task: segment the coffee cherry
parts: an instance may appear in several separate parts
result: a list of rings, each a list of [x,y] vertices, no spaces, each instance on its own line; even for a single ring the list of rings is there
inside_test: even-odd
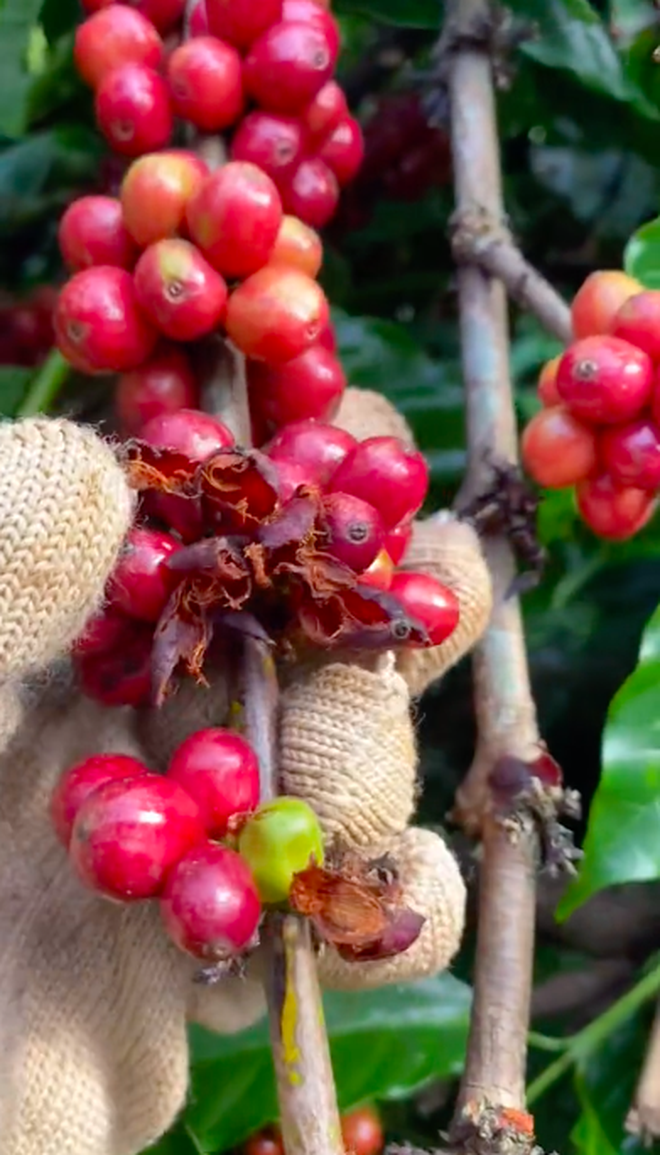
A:
[[[169,32],[183,17],[185,5],[185,0],[131,0],[132,4],[161,32]]]
[[[282,0],[206,0],[207,16],[210,30],[213,35],[241,49],[247,48],[264,32],[272,25],[280,21],[282,13]]]
[[[288,23],[296,23],[310,25],[317,28],[323,32],[330,46],[334,62],[338,58],[340,47],[340,36],[338,24],[328,9],[330,5],[323,5],[314,0],[283,0],[282,21]]]
[[[246,356],[278,365],[291,360],[313,345],[329,318],[329,307],[326,297],[317,283],[298,270],[281,266],[266,266],[244,281],[229,297],[225,325],[229,337]]]
[[[189,33],[191,37],[206,36],[209,34],[209,28],[206,4],[206,0],[198,0],[193,4],[189,20]]]
[[[211,174],[187,205],[187,223],[192,238],[215,268],[227,278],[246,277],[262,267],[267,261],[274,246],[283,215],[281,200],[275,185],[268,175],[252,163],[230,162]]]
[[[97,265],[114,266],[130,270],[136,261],[139,250],[126,228],[122,214],[122,207],[118,199],[104,196],[85,196],[74,201],[66,210],[60,221],[58,229],[58,242],[63,259],[69,270],[74,272]]]
[[[572,344],[562,356],[557,371],[557,390],[561,399],[576,417],[584,421],[599,424],[618,424],[629,420],[638,415],[647,403],[651,395],[653,374],[651,360],[645,352],[616,337],[599,336],[585,338]]]
[[[307,224],[318,229],[323,228],[335,213],[339,199],[339,187],[336,176],[322,160],[312,157],[303,160],[282,182],[281,189],[283,205],[287,212],[298,217]]]
[[[269,1127],[259,1131],[254,1134],[243,1144],[242,1151],[242,1155],[285,1155],[283,1144],[279,1130],[273,1127]]]
[[[220,450],[233,445],[234,441],[232,433],[218,418],[197,410],[182,410],[176,412],[166,413],[152,419],[142,428],[141,439],[155,448],[175,450],[186,456],[194,463],[201,463]]]
[[[268,262],[269,265],[286,265],[297,269],[315,279],[321,268],[323,257],[323,249],[321,239],[316,232],[296,217],[285,214],[282,220],[276,240]]]
[[[211,842],[205,842],[189,851],[174,867],[168,876],[160,903],[161,914],[168,934],[180,949],[209,963],[219,961],[244,951],[255,938],[261,914],[260,900],[248,866],[235,851]]]
[[[185,352],[175,346],[162,345],[143,365],[120,378],[116,386],[115,407],[124,435],[135,436],[141,433],[143,426],[153,418],[183,409],[193,409],[199,407],[200,397],[199,385]]]
[[[218,327],[224,316],[227,299],[227,287],[223,278],[205,259],[196,247],[187,241],[174,238],[160,241],[148,247],[138,261],[135,271],[135,289],[139,303],[151,320],[164,335],[174,340],[191,341],[206,335]]]
[[[588,526],[599,536],[605,539],[616,541],[625,540],[635,535],[650,519],[655,510],[655,501],[653,495],[646,490],[634,487],[623,487],[616,484],[610,475],[603,473],[600,477],[586,479],[576,487],[576,496],[577,506],[581,516]]]
[[[594,471],[597,463],[597,442],[594,428],[581,424],[563,405],[542,410],[533,417],[523,432],[521,445],[522,457],[526,470],[537,483],[549,488],[561,488],[573,485],[582,480]]]
[[[359,123],[353,118],[347,115],[334,129],[324,141],[318,151],[318,158],[330,168],[336,177],[340,186],[347,184],[355,177],[361,165],[364,153],[364,146],[362,133]]]
[[[653,361],[660,359],[660,290],[646,290],[628,298],[616,313],[610,325],[610,334],[627,341],[635,347],[644,350]]]
[[[639,419],[629,424],[606,430],[602,433],[600,441],[601,463],[617,484],[655,491],[660,488],[660,429],[648,419]]]
[[[132,527],[108,583],[107,596],[111,608],[143,621],[154,623],[158,621],[177,582],[177,577],[167,567],[167,561],[180,547],[180,543],[172,536],[157,530],[138,527]]]
[[[129,641],[135,630],[135,621],[116,611],[105,607],[103,611],[90,619],[81,635],[76,639],[72,647],[72,653],[75,658],[80,658],[108,653],[122,649],[125,643]]]
[[[126,270],[106,266],[95,266],[75,274],[60,291],[54,317],[55,334],[59,350],[75,368],[89,374],[123,371],[133,369],[147,359],[156,344],[157,333],[139,307],[132,277]]]
[[[295,797],[280,797],[259,807],[241,829],[238,839],[238,851],[251,870],[261,901],[266,904],[280,904],[287,900],[294,874],[308,868],[312,859],[319,865],[323,863],[323,837],[318,818],[306,802]]]
[[[285,502],[289,500],[301,486],[317,488],[317,483],[312,471],[308,469],[303,465],[294,460],[281,458],[273,463],[276,472],[278,493],[281,501]]]
[[[225,129],[238,119],[243,109],[242,70],[241,59],[235,48],[210,36],[204,36],[188,40],[173,51],[168,61],[167,76],[175,114],[185,119],[202,131],[212,133]]]
[[[136,156],[162,148],[169,142],[173,128],[173,122],[168,90],[165,81],[154,71],[142,65],[127,64],[113,70],[104,77],[96,92],[95,109],[98,125],[109,144],[119,153],[129,156]]]
[[[166,151],[142,156],[131,164],[122,182],[120,196],[125,226],[136,242],[142,247],[176,235],[182,225],[187,203],[208,175],[208,169],[202,160],[190,153],[182,151]]]
[[[429,575],[410,571],[402,571],[394,574],[390,587],[390,592],[401,604],[406,612],[425,628],[433,645],[440,645],[453,633],[459,621],[460,613],[459,601],[453,591]]]
[[[364,1106],[341,1117],[341,1129],[343,1142],[347,1155],[379,1155],[385,1144],[385,1138],[378,1114],[373,1106]]]
[[[232,160],[253,163],[265,172],[277,183],[291,172],[302,156],[304,138],[302,126],[298,118],[260,111],[255,111],[248,114],[239,125],[232,141],[231,150]]]
[[[76,667],[82,691],[89,697],[110,707],[131,706],[137,708],[148,704],[151,696],[151,656],[153,640],[153,629],[134,620],[131,631],[126,633],[119,645],[101,653],[83,654],[76,661]]]
[[[382,436],[369,438],[359,443],[346,457],[331,478],[329,487],[331,491],[349,493],[374,503],[381,515],[386,529],[391,530],[418,511],[425,499],[429,480],[428,466],[421,453],[394,437]]]
[[[311,101],[331,76],[337,54],[323,29],[319,26],[300,22],[282,22],[271,27],[252,45],[243,65],[243,79],[246,91],[260,106],[274,112],[297,114]]]
[[[237,733],[222,728],[209,728],[194,733],[178,747],[170,763],[167,773],[168,777],[179,783],[198,804],[210,838],[220,839],[226,835],[232,817],[253,811],[259,803],[259,764],[255,753],[249,743]]]
[[[310,419],[323,420],[331,418],[337,410],[346,386],[346,378],[340,363],[334,355],[320,345],[314,345],[303,353],[279,366],[256,362],[248,362],[248,379],[251,407],[267,421],[278,428],[294,422]]]
[[[59,779],[51,797],[50,810],[51,820],[58,838],[65,847],[69,845],[73,824],[79,810],[88,797],[96,790],[111,781],[123,780],[138,777],[149,773],[148,767],[133,757],[116,753],[96,754],[69,768]]]
[[[292,423],[279,430],[268,444],[265,451],[274,461],[291,460],[299,464],[322,486],[327,483],[346,457],[358,444],[355,438],[348,432],[328,424],[309,420]]]
[[[410,544],[412,536],[412,522],[409,520],[401,523],[387,534],[384,541],[384,547],[390,555],[395,566],[400,564],[404,557]]]
[[[641,292],[643,287],[639,281],[618,270],[602,270],[590,274],[576,294],[571,306],[571,316],[574,335],[577,339],[609,333],[611,323],[622,304],[630,297]]]
[[[333,80],[329,80],[319,91],[314,98],[301,114],[300,119],[302,126],[306,133],[309,144],[313,146],[320,144],[348,115],[348,108],[345,95],[340,86]]]
[[[88,85],[96,89],[107,75],[116,68],[128,64],[142,65],[150,69],[159,69],[163,58],[163,43],[152,23],[139,12],[123,4],[115,4],[110,8],[100,10],[77,27],[74,44],[74,59],[78,72]]]
[[[562,403],[557,390],[557,373],[561,355],[557,356],[545,363],[540,372],[537,388],[537,393],[542,405],[547,408],[556,406]]]
[[[390,589],[395,570],[393,561],[387,550],[382,548],[371,564],[359,577],[360,585],[366,585],[386,591]]]
[[[198,806],[177,783],[156,774],[145,774],[139,777],[109,782],[92,793],[81,806],[74,821],[69,851],[74,866],[83,883],[108,897],[128,901],[153,897],[162,891],[168,873],[192,847],[204,841],[205,833]]]
[[[323,549],[358,573],[367,570],[382,549],[385,533],[381,516],[373,506],[359,498],[343,493],[331,493],[324,498],[322,504],[322,517],[327,537]]]
[[[319,336],[317,343],[323,345],[323,347],[334,353],[337,351],[337,340],[334,328],[331,322],[328,322]]]

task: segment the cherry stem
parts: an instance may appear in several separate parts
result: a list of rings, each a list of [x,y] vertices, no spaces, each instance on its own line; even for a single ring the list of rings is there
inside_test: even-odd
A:
[[[49,410],[65,383],[71,372],[71,366],[64,359],[57,349],[53,349],[44,362],[31,382],[26,397],[18,408],[16,416],[20,418],[30,417]]]

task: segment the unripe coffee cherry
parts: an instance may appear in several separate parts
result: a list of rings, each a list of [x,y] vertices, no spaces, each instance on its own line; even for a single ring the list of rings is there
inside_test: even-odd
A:
[[[240,833],[238,841],[239,852],[250,868],[262,902],[269,904],[280,904],[287,900],[294,874],[306,869],[312,861],[320,865],[323,861],[323,837],[317,817],[305,801],[292,797],[280,797],[263,805],[247,820]]]
[[[588,276],[574,298],[571,307],[571,316],[574,335],[577,340],[588,337],[609,333],[612,321],[619,309],[627,299],[641,292],[643,287],[638,280],[619,270],[598,270]]]
[[[69,846],[72,828],[79,809],[92,793],[109,782],[138,777],[149,773],[148,767],[137,759],[123,754],[106,753],[94,755],[74,765],[61,775],[52,794],[50,808],[51,819],[56,833],[60,841],[65,847]]]
[[[571,345],[562,356],[557,371],[557,390],[563,402],[579,420],[596,424],[618,424],[635,418],[650,400],[653,381],[652,362],[646,353],[620,338],[608,336],[586,338]]]
[[[312,278],[316,278],[321,268],[323,257],[323,246],[318,233],[295,216],[285,215],[282,220],[268,264],[273,265],[280,264],[295,268]],[[330,351],[334,353],[334,347]]]
[[[280,196],[273,181],[255,165],[237,161],[230,162],[211,174],[187,205],[186,216],[191,237],[214,267],[226,278],[247,277],[266,263],[274,246],[283,215]]]
[[[200,398],[199,386],[186,352],[174,345],[162,344],[143,365],[120,378],[116,386],[115,407],[123,432],[129,436],[137,436],[145,425],[153,418],[186,409],[199,408]]]
[[[459,622],[460,608],[456,595],[448,588],[429,575],[410,571],[402,571],[394,574],[390,587],[390,592],[401,604],[407,613],[425,628],[433,645],[441,645],[454,631]]]
[[[332,45],[324,29],[318,25],[300,22],[282,22],[271,27],[253,44],[244,62],[243,77],[246,92],[263,108],[275,112],[297,114],[308,104],[331,77],[337,54],[336,47]]]
[[[324,347],[317,344],[281,366],[255,362],[248,362],[248,381],[251,408],[273,427],[280,428],[294,422],[311,419],[323,421],[331,418],[336,413],[346,386],[346,378],[339,360]]]
[[[223,278],[208,262],[193,244],[178,237],[159,241],[147,248],[140,258],[135,269],[135,289],[138,300],[147,315],[162,334],[174,340],[185,341],[195,340],[215,330],[224,318],[227,299],[227,287]]]
[[[159,69],[163,58],[163,43],[152,23],[139,12],[123,4],[113,4],[112,8],[104,8],[77,26],[74,44],[74,58],[77,69],[84,81],[95,90],[112,69],[129,64],[143,65],[151,69]]]
[[[247,279],[229,296],[225,325],[229,337],[246,356],[278,365],[291,360],[312,346],[329,320],[329,306],[323,291],[315,281],[295,269],[282,266],[266,266]]]
[[[385,533],[381,516],[373,506],[359,498],[343,493],[331,493],[322,500],[322,517],[327,536],[323,549],[359,574],[367,570],[382,549]]]
[[[242,68],[241,59],[235,48],[209,35],[188,40],[173,51],[168,61],[167,76],[175,114],[185,119],[203,132],[218,132],[232,125],[240,117],[243,107]]]
[[[412,517],[420,508],[426,496],[429,478],[428,466],[422,454],[395,437],[382,436],[369,438],[359,443],[346,457],[331,478],[329,487],[332,492],[350,493],[374,504],[381,514],[386,529],[394,529],[399,523]]]
[[[133,279],[127,271],[109,266],[96,266],[77,273],[65,284],[59,294],[53,320],[58,348],[74,367],[88,374],[126,371],[136,367],[146,360],[155,346],[157,333],[139,307]]]
[[[133,157],[162,148],[169,142],[173,129],[173,118],[167,86],[161,76],[152,69],[136,64],[126,64],[108,73],[101,82],[96,92],[95,109],[98,125],[106,139],[116,152]]]
[[[177,582],[177,576],[167,568],[167,561],[180,548],[180,544],[174,537],[161,531],[137,526],[131,529],[107,585],[107,597],[111,608],[140,620],[157,623]]]
[[[608,429],[601,434],[600,449],[602,463],[605,469],[619,485],[632,486],[653,491],[660,489],[660,429],[648,419],[639,419],[629,424]]]
[[[282,178],[281,187],[282,198],[285,210],[316,229],[323,228],[335,213],[339,199],[339,187],[336,176],[319,157],[304,158],[286,178]]]
[[[539,411],[530,421],[524,431],[521,444],[522,457],[526,470],[538,484],[550,488],[561,488],[573,485],[582,480],[594,471],[597,463],[597,443],[595,429],[579,422],[563,405]]]
[[[177,783],[155,774],[146,774],[139,777],[110,782],[94,791],[81,806],[74,821],[69,850],[72,861],[81,880],[88,886],[111,898],[127,901],[150,898],[160,893],[169,872],[192,847],[204,841],[205,833],[198,806]]]
[[[99,265],[114,266],[126,269],[132,269],[139,254],[138,247],[126,228],[120,201],[115,198],[103,196],[86,196],[73,201],[62,216],[58,229],[58,242],[63,259],[69,270],[73,272]]]
[[[180,784],[197,802],[209,836],[218,839],[226,836],[232,817],[253,811],[259,802],[259,767],[256,755],[249,743],[237,733],[222,728],[210,728],[194,732],[175,750],[166,775]]]
[[[192,849],[179,860],[169,874],[160,903],[161,912],[167,932],[180,949],[208,963],[217,962],[244,951],[255,938],[261,914],[260,900],[248,866],[235,851],[211,842],[206,842]]]
[[[142,156],[131,164],[122,182],[120,196],[125,226],[136,242],[142,247],[176,235],[184,220],[187,203],[208,175],[208,168],[202,160],[190,152],[170,150]]]
[[[340,186],[348,184],[356,175],[361,165],[364,154],[364,145],[362,133],[360,126],[354,118],[347,116],[337,125],[321,145],[318,151],[318,158],[326,164],[335,175]]]
[[[650,519],[654,512],[656,503],[652,494],[640,488],[618,486],[609,474],[603,474],[595,478],[588,478],[576,486],[576,499],[579,512],[586,524],[599,536],[607,540],[620,541],[634,536]]]
[[[280,21],[282,14],[282,0],[206,0],[207,18],[210,30],[213,35],[241,49],[246,49],[264,32],[272,25]]]
[[[276,462],[283,459],[297,462],[311,474],[319,485],[325,486],[346,457],[358,444],[355,438],[345,430],[323,423],[309,420],[290,424],[279,430],[265,448],[265,452]]]
[[[253,163],[265,172],[277,183],[291,172],[302,156],[304,142],[304,131],[299,118],[261,111],[253,111],[246,116],[238,127],[231,144],[231,160]]]

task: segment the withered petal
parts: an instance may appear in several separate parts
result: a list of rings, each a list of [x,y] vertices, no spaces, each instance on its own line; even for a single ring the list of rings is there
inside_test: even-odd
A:
[[[156,492],[175,494],[184,492],[194,494],[194,480],[199,466],[186,455],[176,450],[157,448],[134,438],[123,447],[122,454],[125,468],[129,482],[133,488],[142,491],[150,490]]]
[[[171,689],[172,681],[179,665],[183,664],[189,674],[196,678],[197,682],[205,683],[202,671],[205,654],[212,639],[212,625],[203,613],[192,615],[185,613],[183,603],[183,592],[180,587],[172,596],[156,628],[152,650],[152,685],[153,705],[161,706]]]
[[[424,916],[407,907],[403,907],[390,912],[386,927],[378,938],[364,944],[338,944],[335,948],[340,957],[350,962],[376,961],[394,957],[406,951],[418,938],[426,921]]]

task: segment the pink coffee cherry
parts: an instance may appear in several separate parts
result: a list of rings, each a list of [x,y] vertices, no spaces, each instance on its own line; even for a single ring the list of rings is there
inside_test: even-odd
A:
[[[256,39],[272,25],[280,21],[282,14],[282,0],[206,0],[207,18],[210,31],[215,37],[228,42],[243,50],[247,49]]]
[[[321,25],[299,22],[282,22],[271,27],[251,46],[243,65],[243,79],[246,92],[263,108],[274,112],[296,114],[301,112],[330,78],[336,60],[337,50]]]
[[[259,362],[248,362],[248,380],[251,407],[270,425],[280,428],[294,422],[310,419],[324,421],[332,418],[337,411],[346,386],[346,377],[338,358],[321,345],[316,344],[298,356],[280,366]]]
[[[151,419],[174,413],[182,409],[194,409],[200,405],[200,388],[189,359],[184,350],[176,346],[162,343],[150,358],[138,368],[122,376],[117,383],[115,397],[115,407],[123,432],[130,436],[137,436]]]
[[[618,541],[626,540],[633,536],[645,526],[655,511],[657,503],[654,494],[639,487],[618,485],[608,473],[586,479],[577,485],[575,491],[577,507],[582,518],[595,534],[607,540]]]
[[[115,151],[123,155],[134,157],[163,148],[169,143],[173,129],[173,117],[169,94],[166,82],[155,70],[139,64],[125,64],[107,73],[96,90],[95,109],[98,126],[108,142]]]
[[[113,753],[93,755],[69,768],[59,779],[51,797],[50,813],[52,822],[59,840],[67,848],[69,844],[73,825],[79,809],[92,793],[109,782],[134,778],[149,773],[148,767],[138,760],[128,755]]]
[[[453,591],[425,573],[402,571],[393,575],[389,591],[402,605],[408,614],[425,628],[433,645],[440,645],[452,634],[459,622],[460,608],[457,598]]]
[[[340,193],[338,181],[335,175],[325,162],[318,157],[309,157],[302,160],[291,173],[287,173],[281,182],[281,191],[283,204],[286,211],[298,217],[307,224],[317,229],[323,228],[330,220],[336,211]]]
[[[145,313],[162,334],[174,340],[183,341],[195,340],[217,329],[224,317],[227,301],[227,287],[223,278],[209,263],[194,244],[179,238],[160,240],[145,250],[137,263],[134,276],[137,300]]]
[[[642,418],[628,424],[614,427],[603,431],[600,438],[600,456],[605,469],[618,484],[656,491],[660,488],[660,429],[648,419]]]
[[[130,530],[118,561],[108,583],[107,594],[110,607],[139,620],[157,623],[177,582],[177,576],[167,568],[167,561],[180,547],[180,543],[169,534],[153,529],[135,527]]]
[[[620,424],[633,419],[639,415],[650,399],[653,385],[653,364],[647,353],[619,337],[595,336],[576,341],[562,355],[557,370],[557,391],[562,401],[579,420],[596,424]]]
[[[197,244],[213,267],[227,278],[243,278],[259,270],[266,262],[274,246],[283,216],[282,204],[278,190],[269,176],[254,164],[241,161],[231,161],[210,175],[188,203],[186,213],[187,224],[192,240]]]
[[[92,374],[127,371],[135,368],[148,358],[156,344],[157,332],[139,306],[132,276],[124,269],[107,266],[94,266],[74,274],[59,293],[53,319],[57,344],[61,353],[76,368],[85,373]]]
[[[231,149],[232,160],[252,163],[264,171],[277,183],[282,178],[287,176],[301,159],[304,145],[304,132],[302,124],[297,117],[289,116],[257,110],[249,113],[240,123],[232,140]]]
[[[320,486],[324,486],[334,474],[346,457],[358,444],[355,438],[345,430],[317,421],[308,420],[292,423],[279,430],[265,448],[265,452],[275,461],[290,460],[305,468]]]
[[[359,443],[345,459],[331,478],[330,491],[350,493],[374,504],[381,514],[386,529],[392,530],[401,522],[410,518],[419,510],[426,496],[429,478],[428,466],[422,454],[395,437],[384,436],[369,438]]]
[[[58,229],[58,240],[63,259],[69,270],[73,272],[94,266],[101,265],[132,269],[140,251],[126,228],[123,219],[121,202],[116,198],[101,196],[85,196],[74,201],[66,210],[60,221]]]
[[[163,43],[152,23],[139,12],[124,4],[115,4],[110,8],[102,9],[77,26],[74,45],[74,58],[77,69],[84,81],[95,90],[112,69],[128,64],[142,65],[152,69],[159,69],[163,58]]]
[[[249,867],[235,851],[208,841],[189,851],[171,870],[160,903],[160,909],[167,932],[180,949],[210,964],[242,952],[250,945],[256,934],[261,914],[260,900]]]
[[[330,168],[336,177],[340,187],[348,184],[356,175],[362,162],[364,154],[364,142],[360,126],[354,118],[347,116],[337,125],[323,142],[318,151],[318,158]]]
[[[235,48],[209,35],[188,40],[173,51],[167,63],[167,77],[175,114],[189,122],[202,131],[212,133],[226,129],[237,121],[243,110],[242,66],[240,57]]]
[[[256,755],[249,743],[238,734],[229,730],[218,728],[209,728],[194,733],[179,746],[172,758],[167,773],[168,777],[179,783],[198,803],[210,838],[221,838],[226,835],[231,820],[235,815],[247,813],[255,809],[259,801],[259,767]]]
[[[378,512],[372,505],[353,495],[342,493],[331,493],[324,498],[322,504],[322,515],[327,535],[327,540],[324,547],[330,554],[358,573],[365,571],[375,559],[382,548],[385,534],[382,518]]]
[[[83,652],[76,658],[76,667],[82,691],[89,697],[110,707],[131,706],[137,708],[148,705],[151,697],[151,660],[153,641],[153,628],[133,620],[130,628],[116,645],[100,652]]]

